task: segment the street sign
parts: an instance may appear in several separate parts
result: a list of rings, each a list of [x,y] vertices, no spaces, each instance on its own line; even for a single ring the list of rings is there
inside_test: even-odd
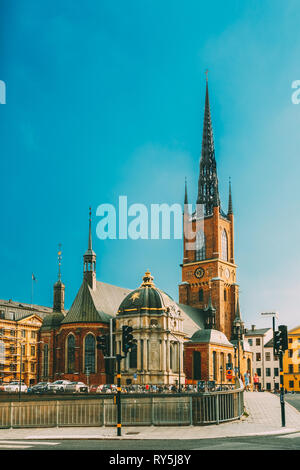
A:
[[[231,369],[227,369],[226,372],[226,378],[229,380],[231,380],[233,375],[233,373]]]

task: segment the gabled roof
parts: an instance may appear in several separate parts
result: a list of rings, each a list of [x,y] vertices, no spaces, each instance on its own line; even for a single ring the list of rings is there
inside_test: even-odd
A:
[[[107,284],[97,281],[96,284],[96,289],[93,291],[85,280],[84,280],[68,313],[61,323],[62,324],[86,322],[91,323],[97,322],[108,323],[111,317],[115,316],[119,306],[123,299],[130,291],[130,290]]]
[[[250,329],[245,332],[245,336],[263,336],[272,328],[264,328],[260,329],[256,329],[254,330]]]

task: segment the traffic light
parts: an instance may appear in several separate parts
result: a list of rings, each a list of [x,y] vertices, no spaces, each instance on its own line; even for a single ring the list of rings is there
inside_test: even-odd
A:
[[[101,335],[103,336],[98,336],[96,337],[97,343],[97,349],[99,349],[103,351],[103,355],[105,356],[109,356],[109,336],[107,335]]]
[[[275,355],[279,355],[280,351],[284,352],[287,348],[288,350],[288,341],[287,326],[285,325],[281,325],[278,327],[278,331],[275,331],[273,340],[274,342],[274,351]]]
[[[133,347],[135,342],[131,333],[133,330],[134,329],[130,326],[125,325],[125,326],[122,327],[122,350],[126,355]]]

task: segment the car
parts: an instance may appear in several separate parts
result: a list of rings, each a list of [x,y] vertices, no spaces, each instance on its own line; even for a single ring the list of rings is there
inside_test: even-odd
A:
[[[100,385],[94,384],[90,386],[89,389],[89,393],[97,393],[98,391],[98,387],[99,389]]]
[[[22,382],[21,385],[19,381],[15,381],[8,383],[5,387],[5,392],[12,393],[18,393],[19,391],[22,393],[26,393],[28,388],[27,385]]]
[[[89,389],[87,385],[86,385],[82,382],[72,382],[72,383],[74,386],[74,393],[88,393]]]
[[[65,380],[58,380],[48,385],[49,392],[58,393],[69,392],[73,392],[74,390],[74,386],[71,381]]]
[[[32,386],[28,388],[27,393],[45,393],[49,391],[50,382],[39,382],[39,383]]]

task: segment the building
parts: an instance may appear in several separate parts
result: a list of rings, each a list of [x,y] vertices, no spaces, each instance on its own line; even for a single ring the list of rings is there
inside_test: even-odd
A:
[[[256,372],[260,380],[260,388],[264,390],[272,391],[280,389],[279,361],[273,352],[273,329],[269,328],[256,329],[255,325],[252,325],[251,329],[245,331],[245,338],[249,345],[250,349],[253,353],[253,374]]]
[[[1,382],[9,382],[13,380],[22,380],[28,386],[36,382],[37,376],[37,371],[38,351],[41,345],[38,341],[39,330],[42,324],[43,318],[46,318],[53,310],[46,307],[21,303],[10,300],[8,301],[0,300],[0,378]]]
[[[283,368],[284,388],[288,391],[300,392],[300,325],[288,331],[288,350],[286,350],[283,359]]]
[[[83,257],[83,280],[69,312],[64,311],[64,294],[65,288],[60,275],[54,286],[53,312],[44,319],[40,332],[40,339],[43,343],[39,356],[39,379],[46,380],[64,379],[85,381],[91,384],[110,383],[113,379],[113,371],[97,346],[97,336],[106,335],[113,327],[113,353],[121,353],[122,326],[132,325],[137,343],[136,347],[122,363],[122,381],[126,383],[180,384],[184,381],[193,382],[211,379],[226,383],[225,368],[238,369],[241,373],[252,368],[252,355],[243,337],[244,327],[240,312],[234,253],[234,221],[231,188],[229,183],[228,212],[222,211],[219,194],[207,81],[206,90],[202,147],[196,211],[190,214],[188,210],[187,184],[185,188],[185,207],[183,215],[184,239],[182,271],[182,281],[179,286],[179,303],[177,303],[155,285],[151,274],[147,271],[140,286],[133,291],[96,280],[96,255],[92,247],[91,212],[89,219],[88,248]],[[190,237],[192,231],[195,237]]]

